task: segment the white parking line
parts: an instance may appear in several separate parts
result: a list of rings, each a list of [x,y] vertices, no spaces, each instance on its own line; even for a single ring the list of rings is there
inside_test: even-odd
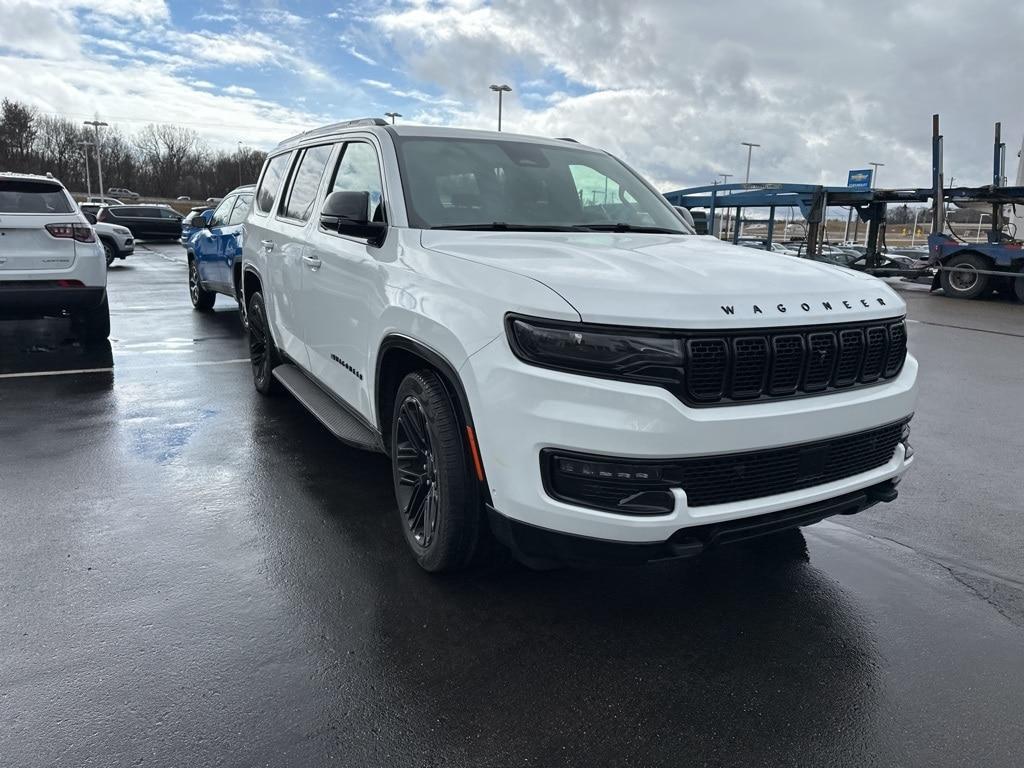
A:
[[[71,375],[110,372],[114,370],[111,366],[106,368],[75,369],[69,370],[30,372],[0,374],[0,379],[21,378],[52,376]]]
[[[156,369],[182,367],[204,367],[250,363],[249,357],[216,361],[198,361],[139,366],[120,366],[119,369],[123,371],[131,371],[143,368],[147,370]],[[77,369],[47,371],[25,372],[0,374],[0,379],[8,379],[101,373],[111,372],[116,370],[112,367],[99,368]]]

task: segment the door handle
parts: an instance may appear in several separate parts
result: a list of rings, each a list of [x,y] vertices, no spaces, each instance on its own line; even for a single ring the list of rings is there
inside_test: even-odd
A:
[[[274,241],[270,240],[261,240],[260,243],[264,250],[268,252],[273,251],[276,245]]]
[[[318,270],[322,265],[322,261],[318,257],[314,256],[307,255],[302,257],[302,261],[314,271]]]

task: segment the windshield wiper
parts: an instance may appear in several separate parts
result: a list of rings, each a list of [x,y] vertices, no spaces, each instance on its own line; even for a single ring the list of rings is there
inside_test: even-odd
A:
[[[682,235],[686,232],[660,227],[636,225],[621,223],[600,223],[581,225],[575,228],[582,230],[616,232],[652,233],[663,234],[677,234]]]
[[[578,231],[579,227],[574,226],[552,225],[515,224],[497,221],[489,223],[456,224],[433,226],[429,229],[479,231],[523,231],[556,232]]]

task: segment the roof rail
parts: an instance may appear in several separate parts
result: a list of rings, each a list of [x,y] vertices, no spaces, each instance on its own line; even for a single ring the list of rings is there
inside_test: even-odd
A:
[[[575,143],[580,143],[576,139],[569,137],[558,137],[559,138],[556,140],[560,140]]]
[[[337,122],[316,128],[292,136],[283,140],[278,144],[278,148],[280,148],[304,139],[330,134],[344,128],[360,126],[385,126],[389,124],[383,118],[360,118],[350,120]]]

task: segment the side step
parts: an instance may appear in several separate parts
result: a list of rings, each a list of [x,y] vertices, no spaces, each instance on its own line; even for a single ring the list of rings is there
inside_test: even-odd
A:
[[[338,439],[352,446],[363,449],[380,452],[384,451],[380,436],[359,416],[353,413],[328,394],[297,367],[291,364],[283,364],[274,368],[272,375]]]

